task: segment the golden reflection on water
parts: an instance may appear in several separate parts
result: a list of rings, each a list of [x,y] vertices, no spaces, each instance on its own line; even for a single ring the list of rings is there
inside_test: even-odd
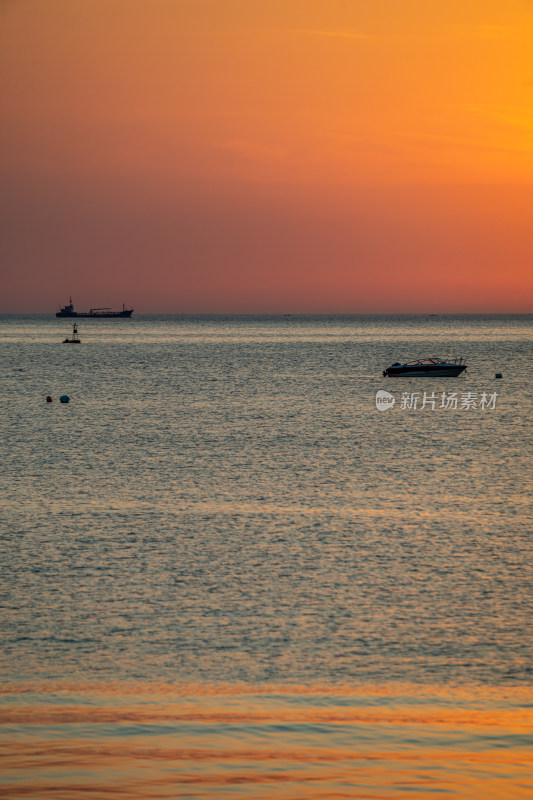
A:
[[[496,727],[517,733],[532,730],[533,714],[523,709],[520,714],[510,711],[496,711],[452,709],[431,707],[422,709],[400,707],[395,709],[311,708],[284,708],[274,704],[269,708],[251,706],[230,708],[218,703],[196,703],[194,708],[187,704],[168,703],[163,706],[149,709],[139,705],[112,707],[81,707],[76,705],[27,707],[6,706],[0,710],[0,725],[42,725],[122,724],[126,723],[153,724],[168,722],[189,722],[261,725],[291,724],[306,725],[329,724],[347,725],[355,723],[374,725],[434,725],[470,727],[489,729]]]
[[[385,800],[412,796],[426,800],[438,794],[456,798],[504,800],[531,796],[531,762],[526,738],[532,729],[533,715],[525,689],[463,689],[446,692],[442,687],[382,686],[347,688],[211,685],[184,686],[135,684],[99,686],[95,684],[60,685],[43,683],[4,688],[0,717],[0,764],[3,776],[0,793],[5,798],[127,798],[146,800],[213,797],[294,800],[332,800],[343,798],[369,798]]]

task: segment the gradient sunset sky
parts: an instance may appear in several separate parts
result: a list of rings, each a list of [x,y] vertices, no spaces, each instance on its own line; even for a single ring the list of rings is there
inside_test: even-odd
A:
[[[53,312],[72,295],[76,307],[129,304],[141,312],[531,312],[533,293],[533,1],[525,0],[0,0],[1,228],[1,274],[0,311]]]

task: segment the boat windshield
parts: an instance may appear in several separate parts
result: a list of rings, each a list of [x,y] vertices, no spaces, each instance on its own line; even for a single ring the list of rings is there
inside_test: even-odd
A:
[[[417,365],[440,364],[447,363],[440,359],[435,357],[432,358],[417,360],[411,362],[407,362],[407,366]]]

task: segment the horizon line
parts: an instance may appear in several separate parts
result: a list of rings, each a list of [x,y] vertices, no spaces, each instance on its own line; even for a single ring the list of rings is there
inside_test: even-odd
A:
[[[331,316],[464,316],[482,316],[487,315],[496,316],[511,315],[524,316],[533,315],[533,309],[528,311],[505,310],[469,311],[346,311],[215,311],[149,311],[133,312],[135,316],[187,316],[191,317],[198,316],[252,316],[259,317],[276,316],[280,317]],[[6,311],[0,310],[0,315],[48,316],[56,318],[56,313],[47,311]],[[78,317],[59,317],[56,319],[75,319]],[[84,320],[88,317],[79,317]],[[133,319],[133,315],[127,319]]]

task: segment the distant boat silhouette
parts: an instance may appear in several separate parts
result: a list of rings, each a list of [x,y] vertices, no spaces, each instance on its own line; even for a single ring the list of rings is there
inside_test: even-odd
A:
[[[71,296],[68,303],[57,312],[56,313],[56,317],[73,317],[96,318],[130,318],[134,310],[135,309],[126,309],[124,303],[122,311],[114,311],[109,308],[94,308],[87,312],[75,312]]]
[[[68,336],[64,341],[63,339],[63,343],[81,343],[81,341],[78,337],[78,332],[76,324],[74,324],[73,327],[72,338],[68,338]]]
[[[462,357],[453,361],[446,361],[436,357],[418,360],[401,364],[398,361],[383,371],[383,377],[390,377],[399,376],[410,377],[425,376],[442,377],[446,376],[455,377],[461,374],[468,367],[463,362]]]

